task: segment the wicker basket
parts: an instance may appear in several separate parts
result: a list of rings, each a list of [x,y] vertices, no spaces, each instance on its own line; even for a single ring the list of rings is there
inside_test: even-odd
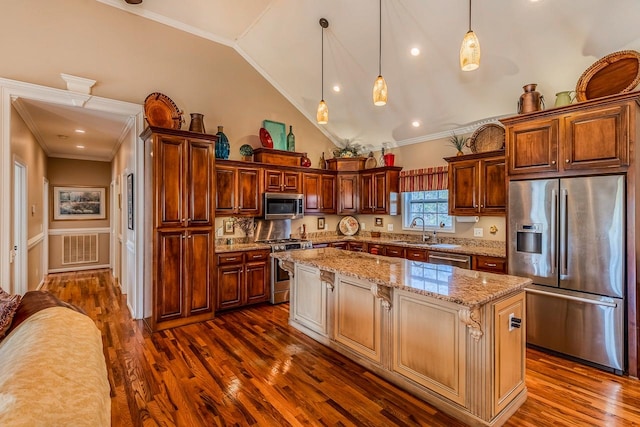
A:
[[[505,140],[505,129],[500,125],[489,123],[478,128],[472,135],[467,143],[467,145],[473,153],[477,153],[491,151],[500,150],[504,148]]]

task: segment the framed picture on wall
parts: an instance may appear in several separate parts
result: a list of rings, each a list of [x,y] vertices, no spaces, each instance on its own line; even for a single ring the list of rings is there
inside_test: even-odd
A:
[[[129,173],[127,176],[127,181],[126,185],[127,191],[127,222],[129,231],[134,229],[134,200],[133,177],[133,173]]]
[[[81,220],[106,219],[106,189],[102,187],[53,187],[53,214],[54,220]]]

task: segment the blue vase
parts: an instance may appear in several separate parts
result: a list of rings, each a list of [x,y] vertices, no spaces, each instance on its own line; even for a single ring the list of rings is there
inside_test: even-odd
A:
[[[228,159],[230,151],[230,145],[227,136],[223,132],[223,126],[218,126],[218,131],[215,135],[219,137],[215,144],[215,157],[218,159]]]

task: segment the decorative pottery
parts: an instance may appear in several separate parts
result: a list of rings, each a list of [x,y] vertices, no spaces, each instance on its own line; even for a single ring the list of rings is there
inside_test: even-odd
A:
[[[273,148],[274,146],[273,140],[269,132],[263,127],[264,128],[260,128],[259,134],[259,138],[263,147],[268,148]]]
[[[288,134],[287,137],[287,151],[295,152],[295,135],[294,135],[292,130],[292,126],[290,124],[290,129]]]
[[[189,127],[189,131],[200,133],[206,133],[204,124],[203,119],[203,114],[199,113],[190,113],[191,119]]]
[[[250,144],[245,144],[240,147],[239,151],[242,157],[243,162],[244,161],[250,161],[252,160],[253,152],[253,148]]]
[[[554,106],[557,107],[566,106],[564,105],[569,105],[574,102],[575,96],[575,91],[564,91],[556,93],[556,98]]]
[[[215,135],[219,137],[215,144],[215,157],[219,159],[228,159],[230,151],[230,145],[227,136],[223,132],[223,126],[218,126],[218,131]]]
[[[307,153],[304,153],[304,155],[301,159],[301,166],[306,167],[310,167],[312,162],[311,161],[309,157],[308,158]]]
[[[528,84],[523,87],[524,93],[520,97],[518,104],[518,114],[523,114],[536,111],[542,110],[544,107],[544,101],[543,97],[540,93],[536,91],[537,84]]]
[[[384,165],[387,166],[394,166],[395,156],[393,153],[387,153],[385,154],[384,155]]]

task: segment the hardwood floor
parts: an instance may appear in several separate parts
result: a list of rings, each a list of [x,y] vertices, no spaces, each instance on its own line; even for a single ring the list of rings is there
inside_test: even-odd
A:
[[[142,322],[132,320],[125,305],[125,300],[115,285],[107,269],[50,275],[44,287],[64,300],[83,307],[101,330],[112,392],[112,426],[246,426],[250,425],[281,426],[321,425],[326,426],[463,426],[460,422],[379,378],[335,352],[319,344],[287,325],[288,305],[266,305],[219,315],[214,320],[151,334],[143,326]],[[617,376],[529,349],[527,353],[527,376],[528,400],[505,425],[512,426],[640,426],[640,381]]]

